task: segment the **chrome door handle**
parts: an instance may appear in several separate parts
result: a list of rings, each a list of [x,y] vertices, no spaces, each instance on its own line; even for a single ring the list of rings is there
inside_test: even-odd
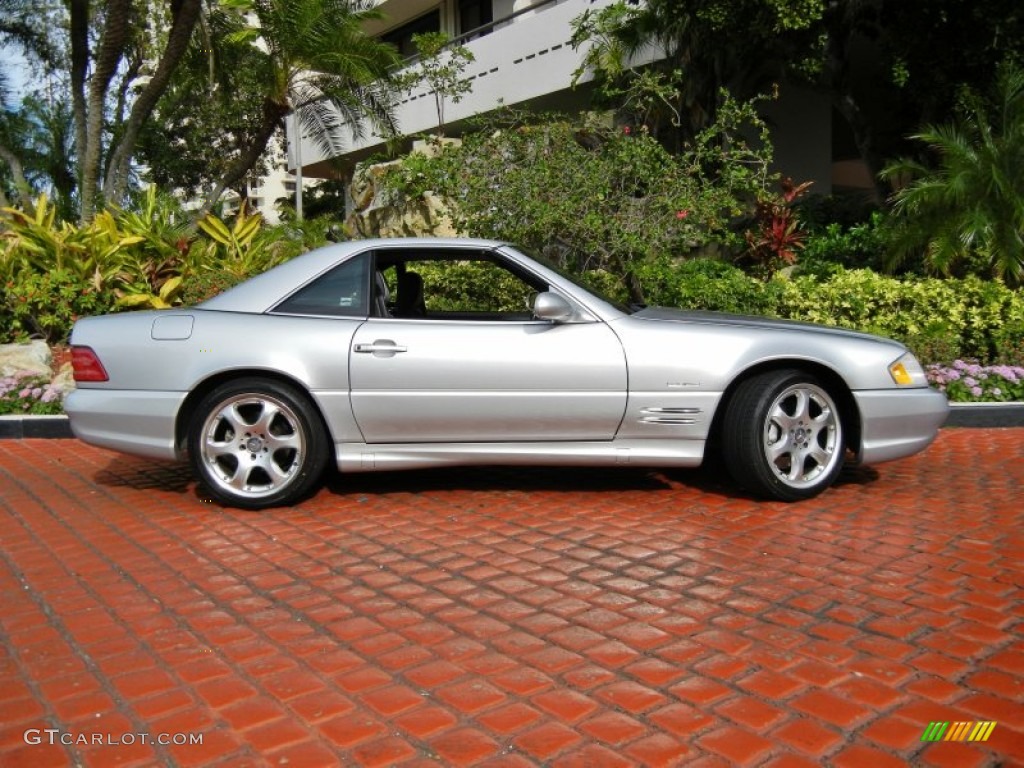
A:
[[[405,346],[395,344],[392,340],[376,340],[371,343],[357,343],[354,347],[354,351],[358,353],[371,353],[392,354],[400,352],[406,352],[408,348]]]

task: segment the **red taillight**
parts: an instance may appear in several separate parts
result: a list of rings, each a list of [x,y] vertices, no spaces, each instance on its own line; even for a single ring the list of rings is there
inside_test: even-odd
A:
[[[71,356],[74,378],[75,382],[103,382],[109,379],[108,375],[95,352],[88,346],[71,346]]]

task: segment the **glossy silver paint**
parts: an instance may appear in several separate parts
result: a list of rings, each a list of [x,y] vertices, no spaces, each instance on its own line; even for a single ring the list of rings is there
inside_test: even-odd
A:
[[[213,381],[267,375],[284,377],[306,392],[325,424],[337,466],[344,472],[474,463],[693,466],[701,463],[711,428],[733,385],[752,373],[770,368],[807,370],[826,380],[843,418],[848,449],[864,464],[899,458],[926,448],[947,416],[947,402],[917,375],[911,386],[896,385],[888,367],[907,352],[901,344],[865,334],[796,323],[665,309],[624,312],[506,244],[477,240],[407,240],[340,243],[299,257],[194,308],[130,313],[78,321],[70,342],[93,348],[109,374],[109,382],[80,384],[65,402],[75,434],[86,442],[148,457],[182,460],[195,396]],[[536,299],[533,319],[512,320],[299,316],[273,312],[282,299],[341,262],[367,252],[392,253],[424,248],[457,252],[486,250],[550,287]]]

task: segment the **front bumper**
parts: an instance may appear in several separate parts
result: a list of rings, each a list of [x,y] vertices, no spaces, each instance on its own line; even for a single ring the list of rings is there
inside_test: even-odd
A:
[[[934,440],[949,414],[949,405],[945,395],[929,388],[858,391],[853,393],[861,418],[861,438],[857,453],[857,463],[868,465],[910,456],[927,448]]]
[[[72,431],[83,442],[133,455],[166,460],[180,460],[175,443],[175,427],[177,415],[187,394],[183,392],[110,390],[79,387],[68,394],[63,403]]]

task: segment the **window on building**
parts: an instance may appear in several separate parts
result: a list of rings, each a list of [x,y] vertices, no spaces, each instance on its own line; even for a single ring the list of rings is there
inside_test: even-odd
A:
[[[458,7],[458,35],[464,35],[493,21],[493,0],[460,0]],[[491,30],[481,31],[480,35],[486,34]]]
[[[412,21],[391,30],[380,37],[382,41],[394,44],[402,56],[408,58],[416,55],[416,48],[412,41],[413,35],[440,31],[440,11],[436,9]]]

